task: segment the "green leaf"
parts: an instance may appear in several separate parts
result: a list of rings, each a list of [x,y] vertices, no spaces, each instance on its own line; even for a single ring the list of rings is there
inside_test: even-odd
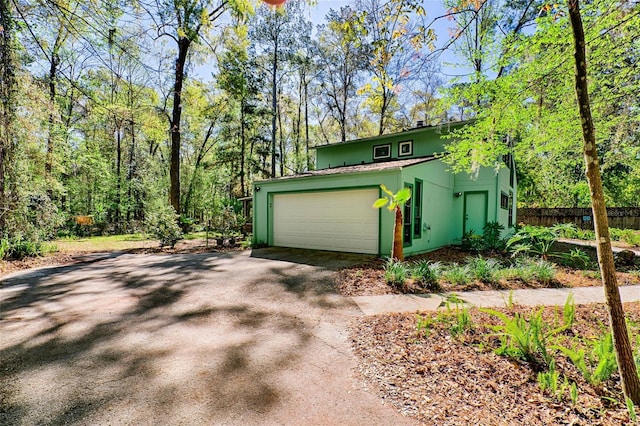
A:
[[[402,205],[406,203],[411,197],[411,189],[409,188],[403,188],[402,190],[398,191],[398,192],[395,196],[395,200],[398,205]]]
[[[387,198],[379,198],[379,199],[375,201],[372,207],[375,208],[380,208],[385,206],[389,201]]]
[[[380,187],[383,191],[384,192],[389,195],[389,196],[393,198],[394,196],[394,194],[389,190],[387,188],[384,184],[381,184]]]

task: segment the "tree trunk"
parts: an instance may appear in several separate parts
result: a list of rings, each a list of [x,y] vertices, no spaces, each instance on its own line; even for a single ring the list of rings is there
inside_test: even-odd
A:
[[[10,210],[10,195],[12,170],[10,169],[14,142],[13,128],[15,115],[15,108],[13,103],[15,98],[15,67],[12,44],[14,27],[10,8],[12,3],[8,0],[0,0],[0,52],[0,229],[5,230],[6,213]]]
[[[184,204],[184,211],[188,212],[188,211],[191,206],[191,201],[193,196],[194,190],[195,179],[197,178],[198,172],[201,166],[202,161],[206,155],[210,150],[215,143],[207,147],[207,144],[212,135],[213,130],[215,122],[212,121],[210,124],[204,139],[197,153],[196,159],[192,176],[189,182],[188,189],[185,197]]]
[[[578,0],[568,0],[569,14],[574,36],[574,54],[576,66],[575,81],[575,88],[579,107],[584,143],[583,149],[586,166],[586,172],[590,188],[597,245],[597,254],[604,287],[606,304],[609,312],[610,325],[624,394],[636,405],[640,405],[640,380],[637,373],[616,277],[614,261],[609,232],[608,221],[604,199],[596,146],[595,130],[591,114],[587,78],[587,66],[585,48],[585,37],[579,7]]]
[[[116,146],[116,189],[115,222],[117,231],[120,232],[121,226],[122,197],[121,194],[122,181],[121,177],[122,161],[122,136],[123,138],[122,122],[116,118],[115,120]]]
[[[50,108],[48,120],[49,131],[47,141],[47,153],[45,167],[46,178],[51,180],[53,165],[53,157],[55,141],[55,124],[54,107],[56,100],[56,87],[57,69],[59,62],[59,56],[58,51],[59,47],[60,33],[58,33],[58,36],[55,41],[53,50],[51,54],[49,76],[48,74]],[[52,195],[51,188],[49,191],[50,199]]]
[[[280,176],[285,176],[285,145],[283,129],[282,122],[282,115],[278,112],[278,120],[279,142],[279,155],[280,153],[279,162]]]
[[[246,118],[245,113],[246,113],[245,108],[246,108],[245,101],[245,96],[243,93],[241,100],[240,106],[241,118],[241,123],[240,121],[241,129],[240,136],[241,140],[240,159],[240,181],[241,195],[242,197],[246,196],[247,192],[245,189],[246,184],[245,180],[245,168],[246,156],[245,152],[246,148],[245,122]]]
[[[304,95],[304,104],[305,126],[305,140],[306,152],[305,150],[306,156],[306,171],[310,170],[311,166],[310,162],[309,147],[309,129],[308,106],[308,89],[309,83],[306,79],[306,75],[305,74]]]
[[[185,37],[181,37],[178,43],[178,56],[176,60],[174,88],[174,94],[172,113],[170,125],[171,143],[170,166],[170,183],[169,200],[178,215],[180,213],[180,158],[181,136],[180,131],[182,107],[181,104],[181,94],[183,86],[185,67],[188,51],[191,41]]]
[[[300,80],[298,88],[298,101],[296,118],[295,127],[295,145],[294,143],[295,158],[294,162],[295,166],[295,173],[300,173],[302,170],[300,154],[300,144],[301,130],[302,114],[303,92],[303,81],[304,75],[302,72],[300,75]]]
[[[127,208],[126,221],[130,222],[132,218],[132,214],[135,212],[133,194],[133,179],[136,172],[134,163],[135,155],[135,146],[136,142],[135,133],[135,121],[133,118],[130,120],[131,146],[129,152],[127,171]]]
[[[272,139],[271,144],[271,177],[275,179],[276,173],[276,130],[277,108],[277,89],[278,51],[278,39],[276,35],[274,42],[274,49],[272,67],[272,118],[271,135]],[[282,161],[281,157],[280,161]]]
[[[392,258],[399,261],[404,261],[403,246],[403,224],[402,207],[398,205],[395,209],[395,215],[394,234],[393,243]]]

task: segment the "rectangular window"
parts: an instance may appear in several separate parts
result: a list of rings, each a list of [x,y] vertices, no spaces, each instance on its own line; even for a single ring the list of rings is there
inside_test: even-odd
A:
[[[423,182],[417,178],[415,181],[415,190],[413,196],[413,203],[414,207],[413,218],[414,223],[413,226],[413,234],[414,238],[421,238],[422,234],[422,210],[423,188]]]
[[[399,142],[398,147],[398,157],[402,157],[409,156],[413,155],[413,142],[414,141],[411,140],[407,141],[403,141]]]
[[[508,204],[508,227],[512,228],[514,224],[513,221],[513,215],[514,211],[513,200],[513,192],[509,191]]]
[[[389,144],[385,144],[383,145],[378,145],[373,147],[373,159],[376,160],[386,159],[391,158],[391,145]]]
[[[506,210],[507,209],[509,208],[509,197],[505,192],[501,192],[501,196],[500,203],[501,208]]]
[[[413,222],[412,209],[412,201],[410,200],[404,205],[403,220],[403,242],[405,246],[412,245],[412,226]],[[413,190],[413,186],[410,184],[405,184],[405,187],[410,189],[412,197],[412,199],[414,195]]]

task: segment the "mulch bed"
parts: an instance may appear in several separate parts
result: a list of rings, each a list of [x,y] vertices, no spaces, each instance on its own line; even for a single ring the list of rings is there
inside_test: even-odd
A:
[[[366,379],[376,387],[381,397],[390,402],[403,414],[414,418],[424,425],[512,425],[516,424],[539,425],[613,425],[628,424],[629,418],[623,401],[617,372],[603,384],[596,386],[588,384],[572,364],[561,356],[556,356],[557,370],[578,386],[579,397],[576,404],[572,404],[567,390],[560,399],[540,390],[537,379],[540,366],[494,354],[497,338],[488,336],[487,324],[495,324],[497,319],[473,308],[470,312],[474,326],[472,330],[455,337],[450,333],[451,321],[439,321],[436,313],[424,314],[435,319],[427,335],[418,333],[416,314],[391,314],[357,318],[352,325],[351,336],[354,350],[359,359],[359,369]],[[576,321],[567,338],[575,334],[591,338],[600,334],[607,323],[607,313],[602,305],[576,307]],[[637,330],[640,319],[640,303],[625,304],[628,317],[635,321]],[[516,312],[531,312],[531,308],[515,307],[500,310],[512,314]],[[552,308],[545,308],[545,317],[549,322],[558,313]]]
[[[578,386],[578,403],[573,404],[567,390],[561,399],[539,389],[537,374],[547,368],[494,354],[497,341],[486,324],[496,324],[496,318],[476,309],[470,309],[474,329],[453,338],[450,328],[452,322],[439,320],[451,314],[444,311],[419,314],[430,319],[430,332],[426,336],[417,332],[417,314],[388,314],[357,318],[352,324],[350,334],[361,374],[377,389],[382,398],[392,403],[401,413],[427,425],[511,425],[516,424],[539,425],[617,425],[630,423],[617,372],[606,382],[598,386],[590,385],[574,366],[564,356],[556,356],[557,370]],[[425,293],[431,290],[415,286],[401,289],[387,283],[384,278],[384,260],[377,259],[369,263],[341,270],[336,283],[340,292],[348,296],[408,293]],[[567,339],[574,335],[592,339],[606,332],[608,317],[604,305],[576,306],[576,321]],[[559,266],[552,287],[602,286],[598,272],[593,270],[583,271]],[[528,288],[543,288],[543,283],[502,280],[494,285],[476,281],[463,286],[440,282],[439,292]],[[449,264],[456,263],[463,264],[471,254],[454,247],[447,247],[407,260],[411,262],[424,259]],[[635,324],[634,333],[638,334],[640,319],[640,303],[625,304],[626,314]],[[640,284],[638,272],[617,272],[619,285]],[[533,308],[515,306],[498,310],[512,315],[516,312],[530,314]],[[545,317],[549,321],[562,316],[558,308],[543,308]],[[554,249],[567,252],[574,246],[559,243]],[[595,249],[585,248],[586,253],[595,261]],[[492,254],[504,263],[510,259],[500,254]]]
[[[400,289],[387,283],[384,279],[384,269],[385,261],[376,259],[371,262],[343,269],[339,272],[337,280],[337,287],[341,294],[348,296],[363,296],[408,293],[427,293],[435,291],[417,286],[409,286],[405,289]],[[550,286],[543,283],[533,281],[526,283],[516,280],[504,280],[491,284],[475,281],[465,285],[457,285],[445,282],[440,282],[437,292],[454,292],[484,290],[507,290],[523,288],[544,288]],[[555,280],[551,283],[551,287],[562,288],[597,286],[602,285],[598,272],[593,270],[577,270],[558,265]],[[408,263],[420,260],[438,261],[449,264],[455,263],[462,264],[470,257],[477,255],[463,251],[456,247],[445,247],[434,251],[407,259]],[[631,268],[631,272],[622,268],[617,273],[618,285],[640,285],[640,275]],[[502,254],[489,254],[505,263],[510,259]],[[591,248],[585,248],[585,252],[593,259],[595,258],[595,250]],[[556,249],[566,250],[574,246],[559,243]]]

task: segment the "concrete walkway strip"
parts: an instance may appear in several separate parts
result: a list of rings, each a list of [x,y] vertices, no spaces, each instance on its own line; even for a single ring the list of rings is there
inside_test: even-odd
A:
[[[439,294],[425,294],[421,295],[391,295],[369,296],[359,296],[351,297],[365,315],[373,315],[385,313],[400,312],[429,311],[437,310],[445,300],[446,296]]]
[[[407,295],[358,296],[351,298],[365,315],[372,315],[395,312],[435,311],[445,303],[454,297],[474,307],[504,307],[510,302],[525,306],[562,306],[570,295],[573,294],[575,304],[604,303],[604,292],[602,287],[579,287],[580,288],[540,289],[523,289],[513,290],[477,291],[441,294]],[[623,302],[640,302],[640,285],[620,286],[620,294]]]

